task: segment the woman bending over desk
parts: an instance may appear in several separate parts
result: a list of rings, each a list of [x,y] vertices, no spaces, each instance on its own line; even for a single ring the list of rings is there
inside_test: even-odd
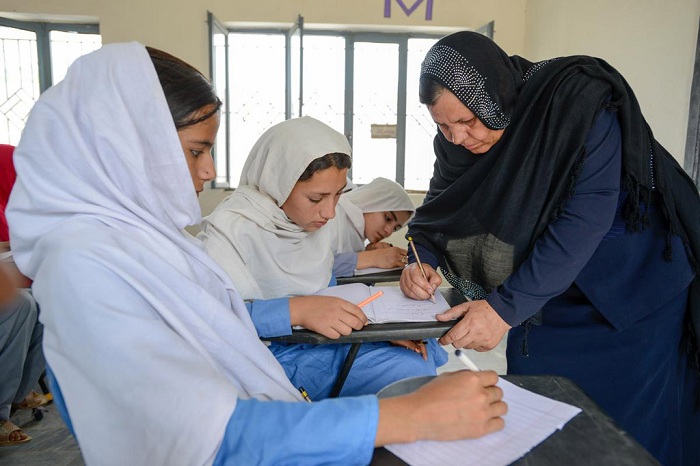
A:
[[[437,126],[434,147],[437,160],[427,196],[409,227],[430,280],[430,286],[414,264],[404,270],[400,285],[408,296],[424,299],[441,280],[434,269],[439,266],[448,281],[472,300],[437,317],[446,320],[463,317],[440,342],[482,351],[494,348],[508,331],[507,358],[508,374],[550,374],[569,377],[584,389],[606,412],[664,465],[698,464],[700,455],[700,394],[698,365],[700,329],[700,284],[697,274],[700,255],[700,199],[694,183],[654,137],[626,80],[612,67],[601,59],[584,56],[562,57],[535,63],[506,53],[484,35],[462,31],[443,38],[430,49],[422,65],[419,85],[421,102],[425,104]]]
[[[415,213],[415,208],[408,194],[401,185],[388,179],[379,177],[367,184],[343,193],[336,207],[336,216],[328,222],[328,227],[333,231],[332,249],[335,254],[333,272],[336,277],[352,276],[354,271],[373,267],[387,269],[406,266],[407,260],[407,250],[382,241],[406,225]]]
[[[335,216],[335,207],[346,183],[346,173],[351,164],[350,149],[345,136],[312,117],[302,117],[277,124],[264,133],[254,146],[244,166],[239,187],[202,221],[202,231],[197,237],[203,241],[206,250],[231,277],[250,309],[252,318],[261,337],[290,335],[293,326],[300,325],[331,338],[336,338],[362,328],[368,319],[357,305],[339,298],[310,295],[335,283],[330,229],[324,225]],[[398,342],[414,351],[385,342],[363,344],[342,390],[342,396],[375,393],[389,383],[411,376],[434,375],[437,368],[448,360],[445,352],[433,339],[427,350],[427,361],[420,356],[420,346],[413,342]],[[269,346],[295,385],[305,387],[314,400],[328,397],[349,347],[347,344],[314,345],[274,343]]]

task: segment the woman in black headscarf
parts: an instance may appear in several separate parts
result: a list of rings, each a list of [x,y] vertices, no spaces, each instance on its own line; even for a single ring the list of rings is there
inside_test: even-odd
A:
[[[581,55],[532,63],[518,56],[510,57],[491,40],[473,32],[460,32],[441,39],[427,54],[421,69],[420,98],[439,127],[434,142],[436,160],[428,194],[408,228],[426,268],[427,281],[414,263],[404,270],[400,285],[407,296],[425,300],[441,282],[437,269],[470,300],[438,317],[442,320],[462,318],[439,342],[483,351],[493,349],[509,330],[507,352],[509,374],[552,374],[571,377],[620,424],[664,464],[693,464],[700,455],[700,415],[698,411],[698,331],[700,327],[700,291],[696,276],[700,251],[700,200],[696,187],[674,159],[654,138],[625,79],[605,61]]]

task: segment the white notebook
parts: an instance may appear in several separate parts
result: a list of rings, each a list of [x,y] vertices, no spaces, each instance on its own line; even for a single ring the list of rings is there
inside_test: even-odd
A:
[[[383,295],[362,308],[371,323],[436,321],[435,315],[450,309],[450,306],[440,292],[435,293],[436,304],[429,300],[420,301],[409,298],[403,294],[398,286],[370,286],[360,283],[353,283],[324,288],[315,295],[333,296],[342,298],[353,303],[358,304],[378,291],[383,291]]]

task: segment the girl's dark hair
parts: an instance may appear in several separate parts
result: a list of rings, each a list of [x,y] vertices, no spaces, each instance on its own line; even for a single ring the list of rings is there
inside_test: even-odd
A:
[[[430,106],[434,105],[445,88],[445,87],[428,75],[422,75],[419,80],[419,99],[420,103]]]
[[[300,177],[298,181],[302,182],[306,181],[312,177],[314,173],[333,167],[338,169],[351,168],[351,158],[348,154],[340,153],[330,153],[315,159],[309,164]]]
[[[222,104],[209,80],[195,68],[183,61],[163,51],[150,47],[145,47],[153,63],[164,93],[177,130],[195,124],[207,119],[218,112]],[[207,111],[203,112],[205,106]]]

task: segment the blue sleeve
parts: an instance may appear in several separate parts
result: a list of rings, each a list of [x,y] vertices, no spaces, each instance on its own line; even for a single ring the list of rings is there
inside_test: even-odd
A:
[[[365,465],[370,463],[374,449],[374,442],[378,425],[379,409],[377,396],[363,396],[323,400],[315,403],[248,400],[239,400],[227,426],[222,443],[214,462],[214,466],[231,465],[323,464],[344,465]]]
[[[249,301],[245,303],[253,322],[257,332],[260,337],[273,337],[277,336],[290,335],[292,331],[291,325],[289,303],[289,298],[285,297],[265,300],[264,299]]]
[[[357,266],[358,258],[358,253],[354,252],[347,253],[341,253],[334,256],[333,274],[337,277],[349,277],[354,275],[354,272]]]
[[[616,113],[611,110],[604,110],[599,116],[589,132],[585,143],[587,155],[573,195],[568,201],[562,214],[557,220],[549,225],[541,237],[537,240],[529,257],[498,287],[485,299],[510,326],[518,325],[541,309],[547,301],[568,289],[592,256],[602,239],[611,227],[615,215],[620,191],[621,163],[621,132]]]

